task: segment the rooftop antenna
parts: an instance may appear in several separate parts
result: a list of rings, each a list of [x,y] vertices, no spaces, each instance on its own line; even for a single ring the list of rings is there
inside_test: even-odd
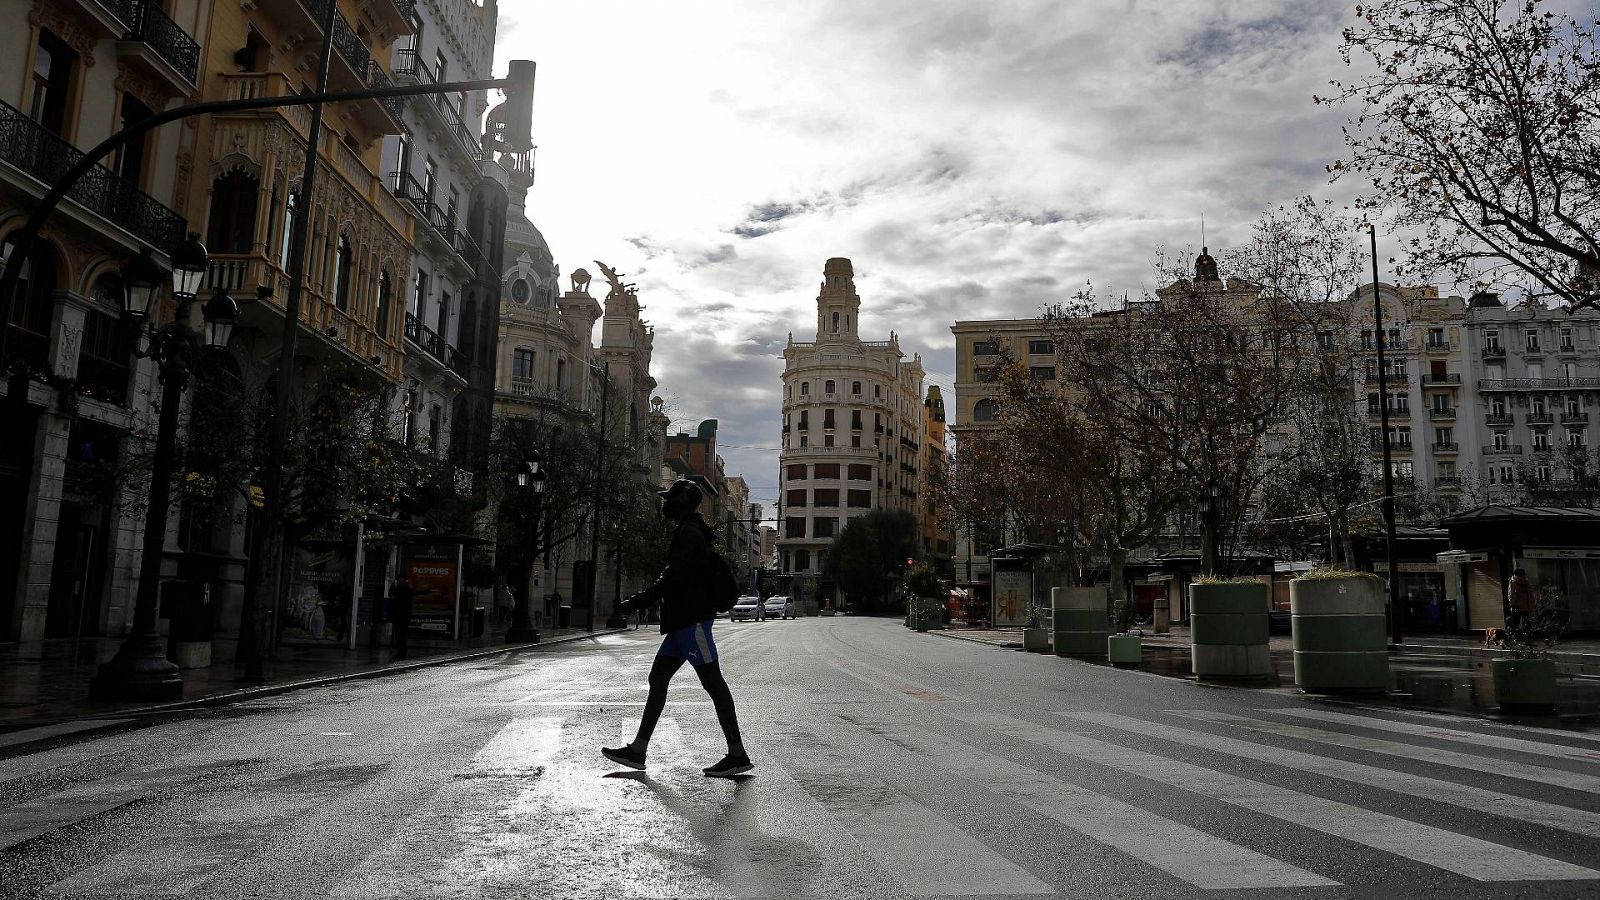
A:
[[[1204,249],[1207,245],[1205,229],[1205,220],[1204,213],[1202,213],[1202,245]]]

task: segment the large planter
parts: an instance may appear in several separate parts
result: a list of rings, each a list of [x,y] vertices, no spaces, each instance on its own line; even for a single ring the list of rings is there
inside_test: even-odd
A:
[[[1056,655],[1066,657],[1103,659],[1107,651],[1107,639],[1110,633],[1108,594],[1105,586],[1052,588],[1053,624],[1053,642]]]
[[[1138,667],[1142,662],[1142,636],[1134,634],[1114,634],[1107,637],[1107,654],[1109,662],[1113,665],[1124,667]]]
[[[1557,680],[1554,660],[1549,658],[1507,658],[1492,660],[1491,665],[1495,694],[1500,707],[1507,711],[1527,711],[1550,712],[1556,704]]]
[[[1249,682],[1266,680],[1271,674],[1268,623],[1270,596],[1268,585],[1258,582],[1192,584],[1188,587],[1191,622],[1191,650],[1192,670],[1198,679]]]
[[[1389,677],[1384,588],[1381,579],[1354,574],[1343,577],[1292,580],[1290,584],[1295,682],[1302,690],[1314,692],[1382,692],[1388,689]]]
[[[1023,629],[1023,642],[1024,650],[1028,652],[1047,652],[1051,649],[1050,630],[1043,627],[1031,627]]]
[[[181,669],[197,669],[210,667],[212,663],[212,644],[210,640],[202,641],[177,641],[173,643],[172,661]]]

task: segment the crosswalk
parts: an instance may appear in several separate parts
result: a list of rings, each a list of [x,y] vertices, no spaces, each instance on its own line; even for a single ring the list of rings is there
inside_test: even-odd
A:
[[[1295,705],[1253,709],[1059,710],[1042,721],[967,702],[923,702],[943,695],[896,679],[882,696],[751,726],[761,765],[755,778],[737,783],[707,781],[693,768],[709,739],[710,710],[676,705],[658,730],[649,774],[619,777],[593,751],[637,712],[602,719],[563,704],[601,703],[556,689],[506,703],[511,713],[462,737],[473,752],[440,760],[449,735],[431,752],[407,740],[359,765],[330,751],[295,775],[286,759],[244,759],[224,736],[158,761],[64,774],[98,759],[122,757],[136,737],[122,734],[0,761],[0,897],[226,896],[246,878],[282,880],[282,896],[324,896],[350,900],[432,897],[1018,897],[1078,893],[1071,874],[1090,864],[1110,880],[1159,886],[1163,896],[1238,890],[1381,893],[1444,879],[1488,886],[1572,883],[1579,893],[1600,892],[1600,765],[1590,736],[1479,727],[1467,720],[1394,716]],[[313,724],[283,746],[320,746],[351,733]],[[135,807],[164,827],[134,828],[125,813]],[[78,844],[99,840],[97,853],[72,852]]]

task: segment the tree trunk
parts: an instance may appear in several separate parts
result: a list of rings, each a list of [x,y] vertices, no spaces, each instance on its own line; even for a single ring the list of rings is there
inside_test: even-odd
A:
[[[270,646],[269,624],[279,581],[284,544],[281,530],[266,521],[258,522],[253,534],[247,564],[254,570],[246,581],[246,590],[243,598],[237,655],[244,668],[243,680],[255,682],[265,681],[265,662]]]
[[[1217,576],[1219,567],[1218,550],[1218,538],[1216,521],[1217,517],[1214,509],[1208,507],[1202,518],[1200,541],[1200,560],[1201,574],[1209,576]]]
[[[1125,572],[1128,555],[1127,548],[1115,546],[1109,549],[1110,600],[1113,612],[1113,623],[1117,632],[1127,632],[1132,625],[1133,608],[1127,593]]]

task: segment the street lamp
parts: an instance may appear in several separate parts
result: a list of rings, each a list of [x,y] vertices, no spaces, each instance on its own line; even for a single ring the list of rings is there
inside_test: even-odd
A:
[[[537,643],[540,639],[539,631],[532,621],[530,608],[528,563],[537,555],[539,531],[542,515],[542,496],[549,476],[542,466],[542,456],[535,450],[529,450],[521,462],[512,469],[512,480],[518,495],[518,507],[524,501],[520,495],[529,494],[527,509],[519,508],[518,512],[533,522],[524,534],[520,528],[513,531],[513,544],[518,584],[514,596],[513,618],[506,635],[507,643]],[[518,539],[526,537],[527,548]]]
[[[159,308],[156,300],[164,273],[147,247],[122,267],[125,322],[145,339],[146,347],[134,346],[133,355],[156,359],[162,391],[132,628],[114,658],[100,666],[90,686],[95,699],[144,701],[182,698],[182,679],[177,666],[168,660],[157,626],[160,580],[171,487],[176,458],[176,436],[182,396],[189,379],[192,359],[201,351],[201,338],[189,325],[189,312],[208,264],[208,256],[197,235],[193,233],[170,253],[174,266],[171,276],[176,313],[173,321],[158,327],[152,321]],[[238,304],[221,288],[203,307],[206,345],[224,347],[239,313]]]

